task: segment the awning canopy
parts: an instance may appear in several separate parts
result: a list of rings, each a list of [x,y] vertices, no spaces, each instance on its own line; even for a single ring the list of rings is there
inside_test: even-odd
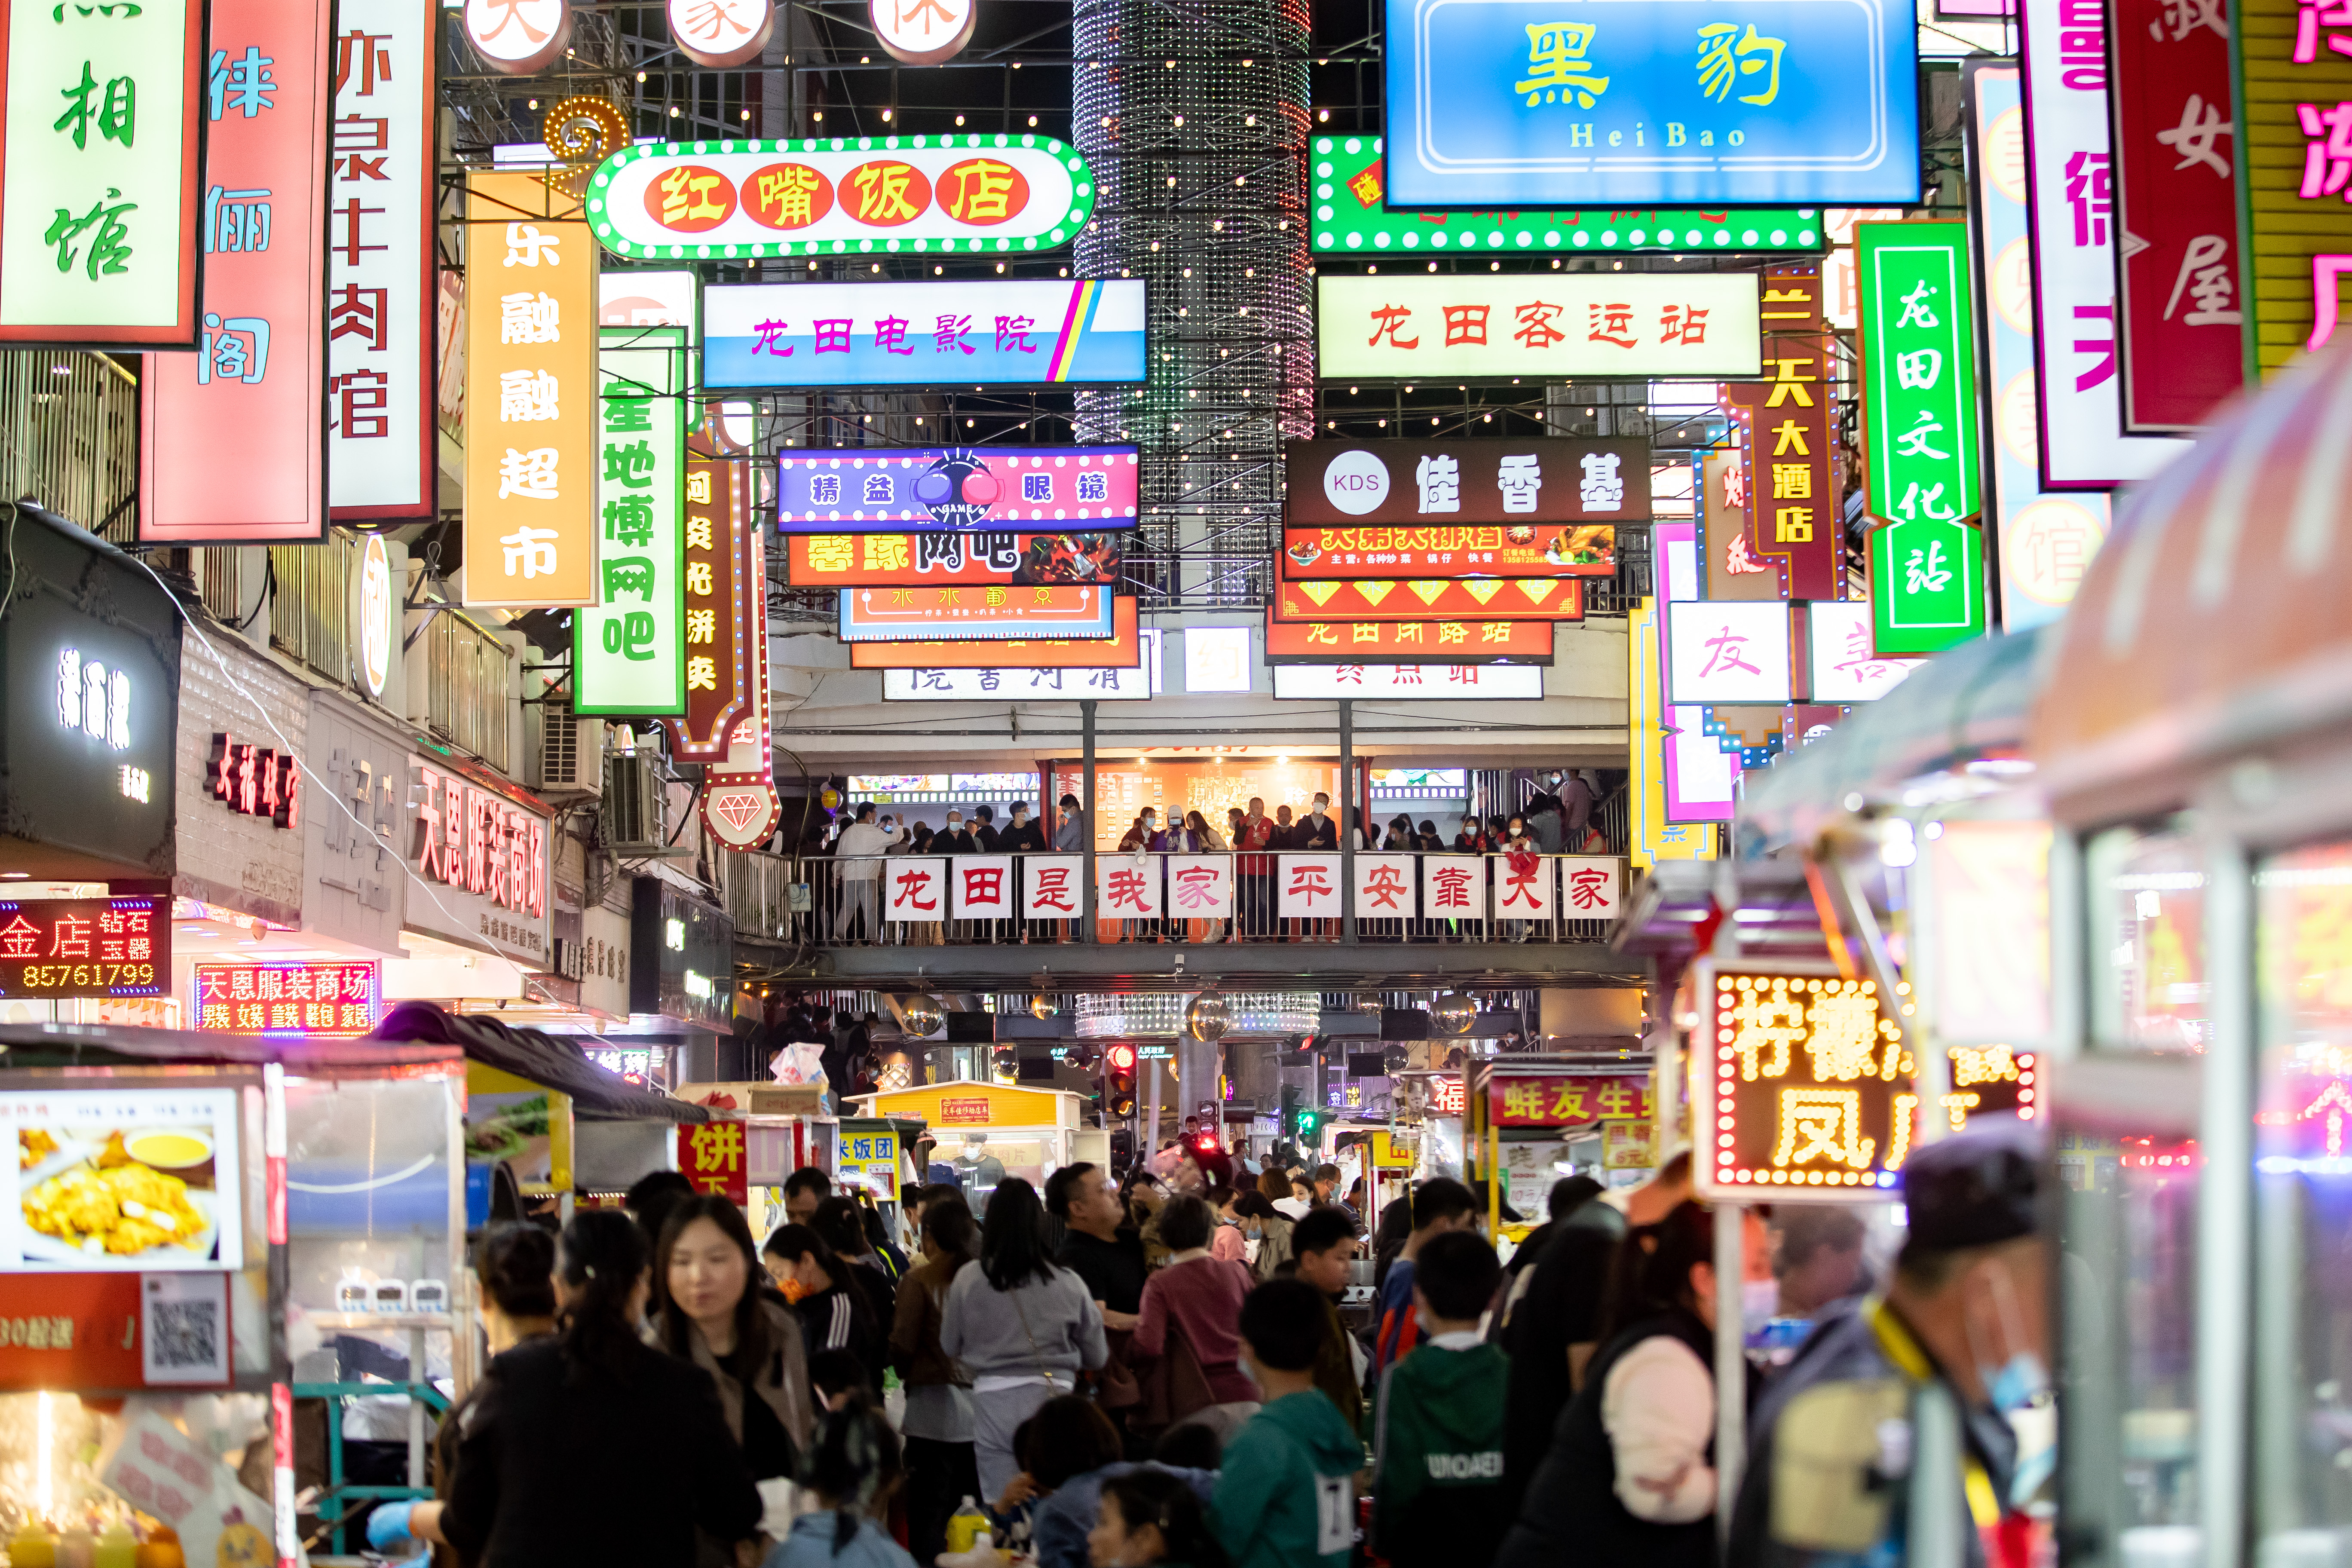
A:
[[[368,1039],[373,1041],[425,1041],[460,1047],[466,1058],[572,1097],[575,1114],[585,1120],[634,1120],[699,1124],[711,1120],[707,1109],[635,1088],[588,1059],[582,1048],[570,1040],[534,1030],[511,1027],[488,1016],[456,1016],[430,1002],[415,1001],[396,1004]]]
[[[2352,341],[2348,340],[2287,368],[2259,394],[2240,400],[2183,456],[2124,503],[2112,538],[2094,562],[2069,615],[2032,734],[2032,752],[2053,805],[2069,817],[2109,816],[2179,799],[2183,774],[2247,750],[2344,724],[2352,715],[2352,597],[2344,591],[2352,554]]]
[[[1764,855],[1811,840],[1839,815],[1892,802],[1916,805],[1966,797],[2023,783],[2032,770],[2023,757],[2033,702],[2049,670],[2053,644],[2045,629],[1972,639],[1925,663],[1884,699],[1858,710],[1819,742],[1780,756],[1769,768],[1745,772],[1738,842],[1742,856]]]
[[[372,1037],[351,1040],[288,1041],[215,1031],[182,1031],[126,1025],[29,1023],[0,1025],[0,1068],[129,1067],[175,1065],[247,1067],[279,1064],[299,1071],[316,1073],[387,1071],[460,1059],[458,1052],[446,1045],[394,1043]]]

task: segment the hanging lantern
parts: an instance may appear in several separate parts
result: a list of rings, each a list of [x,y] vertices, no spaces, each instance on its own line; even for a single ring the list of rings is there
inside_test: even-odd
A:
[[[918,1037],[927,1037],[938,1032],[944,1024],[944,1009],[939,999],[927,994],[919,994],[901,1000],[898,1009],[903,1026],[907,1032]]]
[[[477,54],[495,71],[511,75],[529,75],[541,70],[562,54],[570,38],[572,18],[568,0],[466,0],[462,19],[467,37]]]
[[[1185,1032],[1190,1037],[1203,1043],[1215,1043],[1226,1031],[1229,1021],[1229,1010],[1224,998],[1215,991],[1200,993],[1187,1006],[1184,1015]]]
[[[1435,996],[1429,1010],[1433,1025],[1445,1035],[1459,1036],[1468,1028],[1475,1018],[1478,1009],[1474,997],[1456,992],[1450,992]]]
[[[733,68],[750,62],[764,49],[773,30],[774,12],[771,0],[667,0],[669,30],[682,53],[706,68]]]
[[[887,53],[903,63],[919,66],[940,65],[958,55],[969,42],[976,24],[977,0],[869,0],[869,13],[877,38]]]

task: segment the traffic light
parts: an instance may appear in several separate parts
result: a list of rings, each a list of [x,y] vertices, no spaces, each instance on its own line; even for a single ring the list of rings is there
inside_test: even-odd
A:
[[[1108,1048],[1104,1057],[1104,1105],[1108,1116],[1118,1120],[1131,1120],[1137,1113],[1136,1085],[1137,1053],[1133,1045],[1115,1044]]]
[[[1320,1144],[1323,1128],[1330,1119],[1327,1111],[1309,1106],[1301,1105],[1293,1113],[1290,1122],[1297,1142],[1303,1148],[1315,1148]]]

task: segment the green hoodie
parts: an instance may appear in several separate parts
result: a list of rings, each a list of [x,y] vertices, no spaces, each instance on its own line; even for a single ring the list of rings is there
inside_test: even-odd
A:
[[[1236,1568],[1347,1568],[1355,1535],[1352,1478],[1365,1464],[1361,1443],[1321,1391],[1310,1390],[1286,1395],[1265,1405],[1224,1448],[1213,1508],[1215,1530]]]
[[[1458,1551],[1463,1561],[1484,1563],[1492,1556],[1508,1522],[1500,1506],[1505,1414],[1510,1377],[1510,1359],[1489,1342],[1453,1350],[1424,1342],[1390,1370],[1382,1387],[1377,1422],[1374,1542],[1380,1554],[1397,1563],[1437,1562]]]

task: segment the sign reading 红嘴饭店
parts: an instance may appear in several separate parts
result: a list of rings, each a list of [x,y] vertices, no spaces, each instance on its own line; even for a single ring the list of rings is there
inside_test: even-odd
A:
[[[1864,437],[1869,511],[1880,520],[1970,519],[1979,511],[1979,473],[1973,285],[1965,223],[1860,224],[1856,237]]]
[[[1005,531],[971,532],[932,531],[908,533],[793,534],[786,536],[788,578],[795,586],[908,586],[948,584],[1011,587],[1058,584],[1115,584],[1119,579],[1126,541],[1120,533],[1019,533]]]
[[[2235,129],[2228,7],[2166,0],[2113,0],[2115,24],[2106,31],[2114,115],[2114,220],[2124,238],[2116,247],[2116,339],[2126,430],[2134,433],[2185,431],[2200,426],[2220,402],[2244,384],[2245,367],[2236,177],[2232,159]]]
[[[1583,201],[1616,206],[1738,203],[1913,203],[1920,191],[1915,14],[1886,0],[1828,6],[1790,0],[1712,0],[1706,5],[1661,6],[1608,0],[1566,11],[1543,0],[1491,0],[1474,5],[1435,0],[1386,0],[1389,202],[1404,206],[1549,206],[1571,189]]]
[[[1476,523],[1406,526],[1285,527],[1282,575],[1295,581],[1465,580],[1478,578],[1566,578],[1612,574],[1615,568],[1615,523]]]
[[[1738,251],[1820,249],[1825,242],[1822,211],[1811,208],[1573,208],[1417,212],[1387,207],[1382,138],[1376,136],[1318,137],[1312,142],[1315,207],[1312,248],[1320,254],[1417,250],[1477,252],[1605,250]]]
[[[93,344],[110,349],[186,348],[196,342],[200,129],[205,106],[205,7],[194,0],[58,5],[14,0],[0,8],[0,57],[6,73],[5,113],[0,113],[0,344]]]
[[[845,642],[886,641],[908,637],[922,639],[1029,639],[1043,636],[1107,638],[1114,635],[1114,593],[1108,587],[1089,584],[1074,586],[1036,586],[999,591],[952,586],[843,589],[839,600],[839,634]]]
[[[329,406],[328,471],[331,516],[337,522],[433,516],[437,503],[433,411],[436,43],[434,5],[427,0],[339,0],[333,45],[334,119],[330,158],[327,360]]]
[[[537,607],[593,605],[597,602],[595,523],[599,486],[597,254],[576,203],[534,174],[477,171],[467,174],[466,235],[468,255],[466,321],[465,601],[473,605]]]
[[[963,50],[976,25],[979,0],[870,0],[869,15],[877,39],[893,58],[909,65],[926,66],[941,64]]]
[[[1761,362],[1759,277],[1753,272],[1607,273],[1327,275],[1318,278],[1318,372],[1324,378],[1402,379],[1454,377],[1723,377],[1756,375]]]
[[[377,1023],[380,965],[373,960],[293,963],[195,964],[193,973],[196,1027],[247,1034],[283,1034],[313,1037],[351,1037],[367,1034]]]
[[[2053,489],[2107,489],[2146,479],[2186,449],[2184,439],[2125,434],[2116,329],[2116,230],[2105,36],[2109,24],[2105,0],[2021,0],[2019,16],[2024,82],[2030,248],[2036,344],[2038,429],[2043,483]]]
[[[459,942],[481,942],[530,967],[544,968],[550,958],[547,888],[549,852],[548,819],[514,795],[472,781],[456,763],[411,755],[411,830],[400,849],[425,887],[415,890],[408,900],[408,923],[421,931]]]
[[[329,497],[322,398],[326,384],[327,268],[330,250],[363,244],[360,202],[331,207],[328,201],[329,121],[332,101],[330,0],[218,0],[210,12],[211,65],[207,94],[197,353],[151,358],[142,374],[139,538],[146,542],[318,541],[323,534]],[[87,237],[101,245],[107,221]]]
[[[1076,637],[950,640],[902,637],[881,641],[854,641],[850,646],[852,669],[900,669],[1030,668],[1071,669],[1136,668],[1142,663],[1143,649],[1135,598],[1122,595],[1112,599],[1111,636]]]
[[[908,252],[1033,252],[1064,245],[1087,225],[1094,211],[1094,183],[1086,161],[1066,142],[1032,132],[1021,134],[815,138],[803,141],[735,140],[624,147],[604,162],[592,177],[585,204],[599,240],[616,254],[649,260],[723,259],[884,249]]]
[[[598,483],[597,603],[579,610],[574,647],[575,713],[668,715],[683,711],[687,636],[684,493],[686,486],[686,331],[678,327],[604,328],[601,331],[598,418],[602,445]]]
[[[36,999],[152,997],[171,992],[171,902],[170,898],[124,897],[106,899],[0,900],[0,998]]]
[[[876,448],[787,452],[779,458],[777,501],[779,530],[786,533],[836,533],[867,525],[919,530],[971,530],[1075,523],[1093,531],[1133,529],[1138,520],[1138,449],[1133,447],[1022,447]]]
[[[1707,1197],[1752,1194],[1759,1186],[1781,1198],[1877,1202],[1896,1184],[1918,1127],[1919,1105],[1903,1029],[1882,1007],[1874,981],[1805,972],[1801,965],[1738,966],[1703,958],[1694,968],[1695,989],[1720,1048],[1692,1055],[1692,1102],[1717,1106],[1719,1135],[1693,1167],[1698,1191]]]
[[[1823,315],[1823,282],[1818,262],[1777,265],[1764,274],[1761,320],[1766,337],[1764,380],[1727,384],[1718,391],[1740,458],[1744,508],[1750,521],[1742,545],[1748,568],[1777,572],[1776,593],[1783,598],[1836,599],[1843,590],[1843,549],[1834,453],[1836,439],[1834,345]]]
[[[1377,579],[1276,584],[1270,612],[1276,621],[1580,620],[1583,615],[1583,584],[1577,579],[1483,578],[1461,580],[1415,580]]]
[[[1874,526],[1868,538],[1868,565],[1874,618],[1874,649],[1880,656],[1933,654],[1987,631],[1981,535],[1975,522],[1924,517]]]
[[[2231,10],[2236,31],[2236,166],[2244,178],[2242,241],[2248,292],[2250,374],[2270,374],[2303,350],[2315,351],[2334,339],[2347,316],[2347,282],[2352,282],[2352,21],[2342,6],[2285,0],[2240,0]],[[2200,144],[2192,139],[2179,150],[2184,158]]]
[[[705,383],[711,387],[827,387],[929,385],[956,382],[987,384],[1139,383],[1145,376],[1145,283],[1139,279],[991,279],[715,286],[704,291]]]
[[[1640,441],[1465,437],[1458,439],[1321,440],[1293,445],[1286,455],[1285,519],[1287,525],[1336,527],[1434,521],[1639,521],[1649,517],[1648,448]],[[1597,573],[1614,571],[1611,540],[1601,540],[1601,559],[1591,563]]]
[[[1499,663],[1549,665],[1553,657],[1553,631],[1550,620],[1449,620],[1291,622],[1268,616],[1265,636],[1267,663],[1384,663],[1420,658],[1465,665]]]

